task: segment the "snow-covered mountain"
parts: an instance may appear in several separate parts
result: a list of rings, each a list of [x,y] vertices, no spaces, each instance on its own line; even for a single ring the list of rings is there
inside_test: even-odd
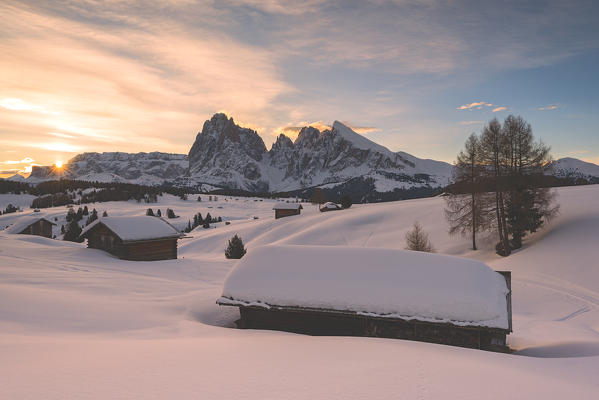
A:
[[[368,193],[390,193],[397,189],[416,191],[443,187],[450,182],[453,166],[445,162],[418,158],[404,152],[395,152],[364,137],[338,121],[334,122],[331,128],[321,131],[313,127],[303,127],[295,140],[281,134],[269,151],[256,131],[236,125],[233,119],[220,112],[205,122],[201,131],[197,135],[188,155],[160,153],[83,153],[73,158],[62,168],[36,166],[26,181],[32,183],[64,177],[71,179],[106,182],[125,182],[149,185],[158,185],[167,182],[175,185],[200,187],[203,191],[217,188],[238,189],[254,192],[299,192],[316,187],[363,196]],[[593,182],[599,180],[599,166],[571,158],[562,158],[548,165],[547,173],[560,177],[584,178]],[[23,179],[20,175],[8,179],[15,180]]]
[[[590,181],[599,180],[599,165],[583,161],[578,159],[566,157],[551,162],[546,173],[562,178],[582,178]]]
[[[267,151],[263,141],[257,133],[249,129],[240,127],[224,114],[215,114],[210,120],[206,121],[189,153],[189,183],[206,183],[216,186],[254,191],[289,191],[322,185],[335,186],[356,178],[375,180],[376,191],[385,192],[396,188],[429,187],[441,187],[449,182],[452,166],[447,163],[430,160],[423,160],[402,152],[394,152],[358,134],[336,120],[331,129],[321,131],[312,127],[303,127],[295,141],[282,134],[278,137],[271,150]]]
[[[182,154],[172,154],[156,152],[148,153],[133,153],[111,152],[99,153],[90,152],[77,155],[61,168],[42,166],[34,166],[31,174],[26,181],[32,183],[61,178],[75,179],[87,181],[110,182],[125,182],[148,185],[157,185],[167,181],[173,180],[185,174],[188,168],[187,156]]]

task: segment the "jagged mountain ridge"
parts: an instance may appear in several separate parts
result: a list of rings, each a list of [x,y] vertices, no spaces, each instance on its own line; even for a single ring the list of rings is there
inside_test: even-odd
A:
[[[33,183],[49,180],[64,178],[88,181],[107,182],[126,182],[147,185],[156,185],[168,180],[174,180],[188,172],[188,160],[186,155],[156,152],[141,153],[105,152],[103,153],[88,152],[77,155],[71,159],[61,169],[53,166],[33,166],[31,175],[25,181]]]
[[[397,189],[438,188],[446,185],[451,179],[452,166],[444,162],[420,159],[404,152],[394,152],[358,134],[337,120],[331,128],[321,131],[313,127],[303,127],[294,141],[282,133],[268,151],[262,139],[254,130],[237,126],[232,119],[223,114],[216,114],[205,122],[188,154],[110,152],[106,153],[83,153],[76,156],[60,169],[52,167],[34,167],[26,182],[35,183],[62,177],[79,180],[109,182],[126,182],[149,185],[159,185],[165,183],[182,186],[194,186],[204,190],[216,188],[239,189],[255,192],[290,192],[318,186],[329,189],[337,188],[388,193]],[[599,166],[571,158],[564,158],[552,162],[546,173],[561,177],[575,177],[599,179]],[[23,180],[20,175],[8,179]]]
[[[189,153],[190,171],[188,178],[189,183],[206,183],[216,186],[253,191],[289,191],[315,186],[340,184],[357,177],[374,178],[376,189],[382,191],[419,186],[441,187],[449,182],[452,166],[447,163],[430,160],[422,160],[402,152],[395,153],[358,134],[336,120],[331,129],[320,131],[313,127],[303,127],[295,141],[281,134],[268,152],[259,134],[251,130],[237,126],[232,119],[223,114],[215,114],[210,120],[206,121]]]

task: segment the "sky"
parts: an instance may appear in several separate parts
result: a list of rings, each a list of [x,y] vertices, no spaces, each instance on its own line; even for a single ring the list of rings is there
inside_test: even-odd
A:
[[[531,122],[535,136],[551,146],[554,158],[573,157],[599,164],[599,1],[547,1],[325,0],[201,0],[119,1],[71,0],[15,2],[4,0],[0,3],[0,177],[28,171],[32,165],[50,165],[86,151],[162,152],[187,153],[204,122],[217,112],[224,112],[239,124],[257,130],[268,149],[281,132],[294,138],[300,125],[326,126],[338,119],[377,143],[421,157],[452,162],[469,134],[480,131],[489,120],[515,114]]]

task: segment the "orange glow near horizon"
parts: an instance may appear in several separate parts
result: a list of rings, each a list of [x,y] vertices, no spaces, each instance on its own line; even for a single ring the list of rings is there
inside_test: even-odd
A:
[[[63,162],[59,160],[55,162],[56,169],[57,168],[62,168],[63,166]]]

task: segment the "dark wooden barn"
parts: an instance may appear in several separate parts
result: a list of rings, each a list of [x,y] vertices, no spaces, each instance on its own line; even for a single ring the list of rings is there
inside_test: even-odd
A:
[[[302,252],[311,252],[309,246],[268,246],[253,250],[240,261],[227,279],[222,295],[217,301],[218,305],[239,307],[240,318],[236,323],[239,328],[279,330],[312,335],[357,336],[404,339],[496,351],[508,351],[506,336],[512,331],[511,312],[511,276],[509,272],[496,272],[478,261],[446,256],[386,249],[363,249],[334,247],[320,248],[312,255],[302,256]],[[424,281],[434,269],[431,265],[450,268],[429,279],[429,285]],[[328,261],[336,258],[340,265],[330,268]],[[393,264],[398,269],[390,272],[383,263]],[[421,267],[425,270],[421,273],[412,273]],[[275,268],[264,266],[273,261]],[[462,269],[459,264],[460,259],[465,263]],[[376,256],[376,252],[382,252],[381,258]]]
[[[122,259],[137,261],[147,261],[173,259],[177,259],[177,241],[182,235],[177,229],[159,217],[140,216],[138,217],[103,217],[93,222],[82,231],[81,237],[86,238],[88,247],[106,251]]]
[[[17,222],[8,228],[9,233],[21,234],[25,234],[41,236],[49,238],[52,238],[52,226],[57,224],[52,222],[45,218],[41,217],[31,216],[33,217],[24,217],[20,218]]]
[[[303,209],[302,205],[298,203],[277,203],[273,208],[275,211],[275,219],[277,219],[288,216],[299,215],[301,210]]]

